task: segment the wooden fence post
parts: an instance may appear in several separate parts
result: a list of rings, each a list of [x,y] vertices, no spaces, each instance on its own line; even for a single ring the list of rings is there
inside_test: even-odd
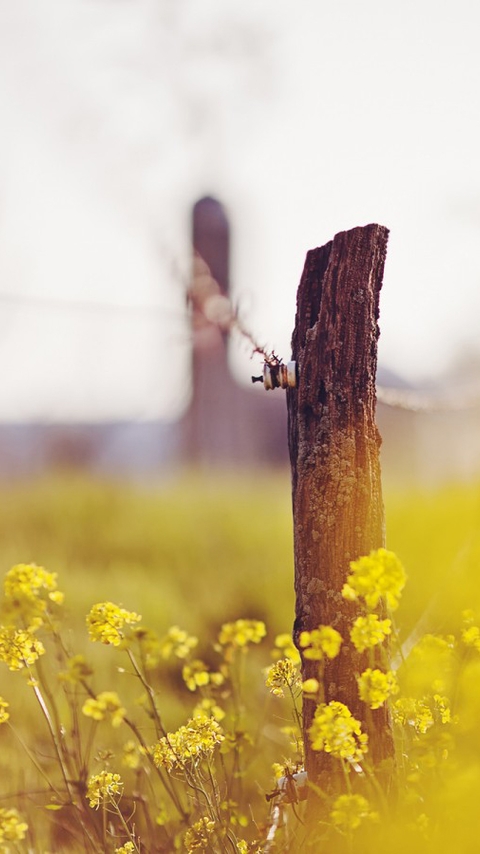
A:
[[[384,545],[384,519],[379,458],[380,438],[375,424],[377,350],[379,303],[389,230],[375,223],[337,234],[329,244],[308,252],[297,296],[297,311],[292,343],[292,357],[298,365],[298,387],[287,391],[294,525],[296,616],[294,631],[297,642],[299,633],[325,624],[335,627],[345,639],[339,656],[325,664],[324,685],[325,703],[335,699],[346,704],[367,731],[370,739],[369,756],[375,763],[394,755],[390,722],[385,707],[371,712],[359,699],[355,675],[369,665],[349,642],[349,629],[357,607],[340,596],[349,568],[349,562]],[[331,793],[339,785],[340,762],[325,753],[311,751],[308,735],[316,704],[308,699],[304,701],[304,732],[308,778]],[[319,676],[316,661],[302,661],[303,679]]]
[[[204,314],[202,301],[208,296],[216,293],[229,297],[230,230],[229,221],[224,207],[217,199],[207,196],[197,201],[192,210],[192,245],[193,255],[191,287],[194,299],[197,287],[200,293],[200,305],[192,300],[192,398],[183,423],[184,437],[183,458],[189,465],[198,468],[214,464],[220,460],[225,464],[229,461],[234,440],[231,436],[230,412],[231,408],[230,402],[232,383],[228,368],[226,335],[214,324],[208,321]]]

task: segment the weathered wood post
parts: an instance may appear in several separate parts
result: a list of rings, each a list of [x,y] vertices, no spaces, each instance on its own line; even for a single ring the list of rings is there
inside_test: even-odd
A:
[[[230,419],[232,384],[227,361],[227,336],[216,324],[209,321],[205,314],[205,304],[208,298],[216,295],[229,296],[229,277],[230,227],[225,209],[217,199],[207,196],[197,201],[192,210],[192,279],[191,283],[192,333],[192,396],[190,405],[183,424],[183,458],[191,466],[199,468],[220,461],[226,464],[231,456],[232,444]]]
[[[325,703],[335,699],[346,704],[370,735],[370,758],[376,763],[394,754],[391,729],[386,708],[369,711],[359,699],[355,675],[369,665],[349,642],[349,631],[356,606],[342,598],[341,591],[349,569],[349,562],[384,545],[384,522],[379,455],[380,438],[375,424],[377,350],[379,303],[389,230],[379,225],[373,224],[337,234],[329,244],[308,252],[297,296],[297,311],[292,343],[292,359],[297,362],[298,375],[297,388],[288,389],[289,445],[292,473],[296,608],[295,635],[323,624],[335,627],[345,639],[338,657],[325,663],[324,684]],[[312,752],[307,735],[316,706],[312,700],[304,700],[304,733],[306,752],[308,778],[330,792],[338,785],[339,762],[323,752]],[[318,676],[317,662],[303,661],[303,679]]]

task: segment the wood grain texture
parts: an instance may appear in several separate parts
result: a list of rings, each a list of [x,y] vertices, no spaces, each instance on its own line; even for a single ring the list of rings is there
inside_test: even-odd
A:
[[[359,699],[355,675],[367,667],[369,663],[350,646],[349,635],[352,620],[359,612],[357,605],[342,599],[341,591],[349,569],[349,562],[385,544],[384,518],[379,457],[380,437],[375,423],[377,351],[379,304],[389,231],[381,225],[373,224],[337,234],[329,244],[308,252],[297,296],[297,309],[291,356],[297,362],[299,377],[297,388],[287,392],[294,526],[296,614],[294,636],[322,625],[332,625],[345,639],[339,656],[325,666],[324,685],[325,701],[338,700],[346,704],[370,734],[370,758],[377,762],[394,754],[390,724],[386,710],[368,711]],[[309,748],[307,735],[316,704],[308,699],[304,703],[304,727],[308,776],[328,789],[335,785],[339,762],[323,753],[314,753]],[[316,662],[303,661],[304,678],[318,675]]]

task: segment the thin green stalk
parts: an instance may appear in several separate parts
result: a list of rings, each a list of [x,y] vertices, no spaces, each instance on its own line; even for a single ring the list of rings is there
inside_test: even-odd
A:
[[[37,770],[47,783],[49,787],[57,796],[61,800],[63,799],[61,794],[50,779],[44,770],[12,724],[7,720],[7,725],[10,729]]]
[[[60,748],[52,721],[50,717],[49,711],[38,685],[34,683],[32,686],[36,697],[46,721],[58,760],[67,792],[72,802],[73,802],[73,798],[66,768],[63,761],[62,752]]]
[[[128,656],[136,674],[145,690],[149,699],[154,720],[156,724],[158,732],[163,736],[167,736],[167,732],[161,720],[155,701],[155,695],[151,686],[145,678],[131,650],[127,646],[126,651]]]
[[[136,724],[125,716],[124,723],[131,729],[144,751],[144,754],[157,774],[165,790],[171,799],[179,814],[184,822],[188,819],[188,814],[183,807],[180,799],[174,786],[170,781],[167,774],[166,779],[161,770],[155,763],[150,751],[143,738]]]
[[[34,683],[32,686],[37,700],[44,715],[61,771],[67,793],[73,806],[81,813],[82,811],[74,799],[67,773],[63,760],[62,754],[57,739],[54,727],[50,718],[49,711],[38,685]],[[82,829],[89,840],[93,844],[92,838],[83,820],[81,820]]]
[[[130,841],[133,843],[135,851],[140,854],[140,849],[137,845],[136,841],[119,807],[117,802],[111,797],[110,802],[113,807],[115,812],[120,820],[121,823]]]

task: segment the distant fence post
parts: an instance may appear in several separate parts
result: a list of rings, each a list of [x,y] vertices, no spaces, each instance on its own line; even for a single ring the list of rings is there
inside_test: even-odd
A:
[[[384,545],[384,518],[379,457],[380,440],[375,421],[379,299],[389,230],[375,223],[337,234],[329,244],[308,252],[297,296],[297,309],[291,356],[298,366],[297,388],[287,390],[293,505],[296,609],[295,634],[329,624],[339,631],[344,639],[340,655],[325,664],[324,679],[325,702],[335,700],[345,703],[370,734],[370,756],[375,763],[394,755],[390,722],[385,707],[371,712],[359,699],[355,675],[369,665],[349,642],[349,630],[356,606],[342,598],[341,591],[349,569],[349,562]],[[324,752],[311,751],[308,736],[316,704],[308,699],[304,701],[304,732],[308,778],[330,792],[339,784],[339,762]],[[303,661],[303,679],[318,675],[315,661]]]
[[[215,324],[209,322],[203,313],[202,300],[209,294],[216,293],[229,296],[230,228],[225,208],[217,199],[208,196],[196,201],[192,211],[192,278],[191,285],[193,296],[198,291],[200,304],[192,303],[192,396],[190,405],[184,420],[184,437],[183,458],[190,466],[199,467],[220,461],[227,462],[231,459],[234,442],[231,434],[229,398],[232,385],[227,362],[227,344],[226,337]]]

